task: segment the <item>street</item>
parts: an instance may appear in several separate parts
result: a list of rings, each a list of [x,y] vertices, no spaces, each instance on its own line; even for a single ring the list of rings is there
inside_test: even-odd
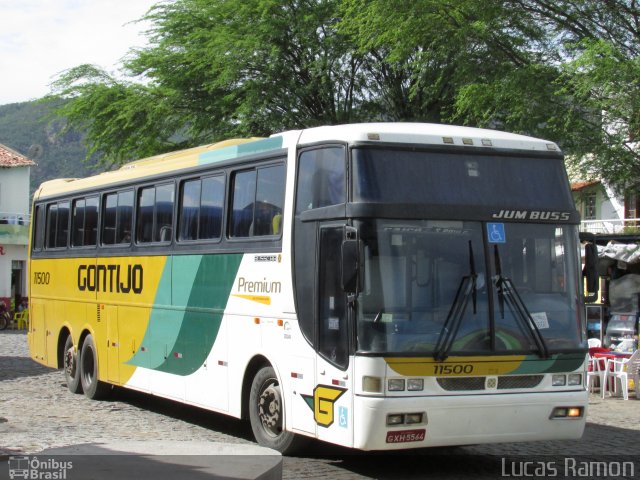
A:
[[[108,400],[98,402],[68,392],[62,372],[41,366],[29,358],[24,331],[0,331],[0,460],[5,463],[9,455],[34,454],[48,448],[91,443],[162,440],[213,442],[229,444],[254,444],[248,424],[232,418],[131,391],[117,388]],[[611,397],[603,399],[591,394],[586,432],[579,441],[552,441],[521,444],[502,444],[421,450],[391,454],[356,452],[316,442],[298,457],[283,458],[283,479],[311,479],[320,478],[343,479],[493,478],[527,476],[530,472],[536,476],[576,477],[607,478],[621,478],[613,468],[606,473],[580,470],[580,466],[595,458],[612,462],[636,460],[640,436],[640,403],[632,392],[628,401]],[[639,463],[635,462],[634,475],[640,478]],[[0,479],[6,475],[6,467],[0,464]]]

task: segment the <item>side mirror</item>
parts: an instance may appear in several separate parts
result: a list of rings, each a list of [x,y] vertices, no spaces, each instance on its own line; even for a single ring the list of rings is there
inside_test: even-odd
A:
[[[359,244],[358,240],[348,239],[343,241],[342,246],[342,289],[347,293],[356,293],[358,284],[358,270],[359,248]]]
[[[586,292],[585,297],[585,302],[592,302],[597,301],[598,297],[599,289],[598,260],[597,247],[595,243],[590,242],[585,245],[585,259],[583,271],[583,279],[586,279],[586,283],[585,288]]]

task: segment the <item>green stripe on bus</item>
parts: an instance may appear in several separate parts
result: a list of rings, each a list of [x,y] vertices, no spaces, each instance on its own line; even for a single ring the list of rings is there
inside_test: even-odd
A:
[[[150,346],[146,352],[138,352],[129,363],[161,371],[184,376],[193,373],[203,365],[216,339],[222,319],[243,255],[239,254],[226,255],[180,256],[173,257],[173,308],[169,310],[158,308],[153,308],[143,346],[147,342]],[[156,304],[167,302],[162,300],[160,289],[156,298]]]
[[[533,374],[546,373],[569,372],[576,370],[582,365],[585,359],[585,354],[557,354],[548,359],[544,360],[537,356],[533,355],[527,356],[515,370],[511,374]]]
[[[199,154],[198,165],[205,165],[231,159],[245,155],[254,154],[282,148],[282,136],[277,136],[271,138],[263,139],[210,151]]]

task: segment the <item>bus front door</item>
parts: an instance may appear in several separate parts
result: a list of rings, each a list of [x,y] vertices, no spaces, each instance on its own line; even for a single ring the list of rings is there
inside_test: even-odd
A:
[[[352,374],[351,357],[349,351],[349,312],[346,294],[342,287],[342,247],[346,236],[347,228],[343,225],[320,226],[318,239],[320,243],[318,263],[317,300],[317,337],[316,385],[314,391],[314,416],[317,426],[317,435],[319,439],[347,446],[352,445],[352,401],[353,397],[350,385]]]

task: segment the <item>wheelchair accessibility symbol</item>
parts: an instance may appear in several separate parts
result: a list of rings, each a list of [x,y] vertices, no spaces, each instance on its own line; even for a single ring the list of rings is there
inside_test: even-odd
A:
[[[339,426],[343,428],[347,428],[348,424],[348,409],[345,407],[339,407]]]
[[[487,223],[487,231],[488,239],[490,243],[506,243],[506,239],[505,228],[503,223]]]

